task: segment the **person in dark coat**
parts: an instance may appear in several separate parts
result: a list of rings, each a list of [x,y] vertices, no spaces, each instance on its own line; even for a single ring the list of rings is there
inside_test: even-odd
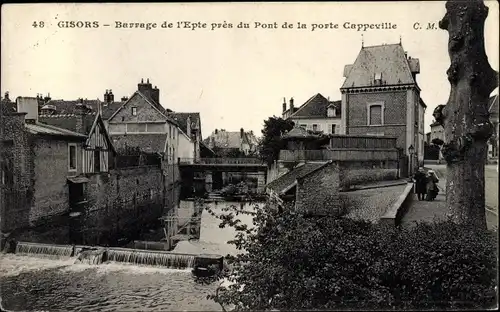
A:
[[[439,191],[438,188],[437,184],[439,180],[434,172],[435,171],[429,170],[427,174],[426,194],[427,192],[426,200],[431,201],[433,201],[436,197]]]
[[[414,176],[415,186],[415,191],[417,195],[419,201],[424,200],[426,195],[426,190],[427,178],[423,168],[421,167],[420,167],[417,172]]]

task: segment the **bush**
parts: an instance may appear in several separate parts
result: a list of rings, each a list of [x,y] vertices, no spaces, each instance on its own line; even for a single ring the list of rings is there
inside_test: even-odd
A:
[[[496,268],[496,237],[490,233],[482,233],[447,221],[434,224],[420,224],[408,229],[397,229],[367,222],[340,218],[306,218],[288,209],[280,212],[269,205],[256,211],[254,218],[254,228],[238,225],[237,219],[238,212],[222,217],[222,225],[229,224],[242,231],[233,242],[240,249],[246,251],[235,257],[227,257],[232,270],[226,277],[235,285],[221,288],[216,296],[208,296],[223,306],[232,305],[236,310],[345,309],[363,309],[388,308],[392,309],[425,308],[482,308],[491,306],[495,302]]]

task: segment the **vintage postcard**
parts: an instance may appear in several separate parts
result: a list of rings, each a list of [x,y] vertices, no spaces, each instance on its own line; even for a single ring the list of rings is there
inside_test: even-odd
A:
[[[0,306],[2,311],[221,311],[497,309],[498,215],[498,128],[499,2],[484,0],[454,0],[450,1],[364,2],[65,3],[3,4],[1,12],[0,201]]]

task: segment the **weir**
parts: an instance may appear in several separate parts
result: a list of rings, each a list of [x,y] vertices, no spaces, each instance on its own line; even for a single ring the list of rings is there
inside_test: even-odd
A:
[[[56,245],[35,243],[23,242],[17,242],[15,250],[16,254],[25,255],[52,256],[58,258],[68,258],[73,256],[74,250],[73,246],[69,245]]]
[[[56,245],[25,242],[16,242],[16,248],[7,252],[13,252],[20,255],[39,257],[49,256],[58,259],[66,259],[75,258],[75,263],[80,263],[92,265],[97,265],[111,261],[112,262],[128,263],[143,266],[152,266],[176,269],[193,269],[196,263],[204,263],[203,259],[210,258],[222,260],[223,257],[218,255],[202,255],[175,253],[164,251],[158,251],[108,247],[100,247],[61,245]]]
[[[120,248],[109,248],[107,251],[107,260],[111,261],[138,264],[138,265],[159,266],[177,269],[185,269],[192,268],[194,264],[195,255],[183,254],[178,254],[159,251],[153,251],[132,249]]]

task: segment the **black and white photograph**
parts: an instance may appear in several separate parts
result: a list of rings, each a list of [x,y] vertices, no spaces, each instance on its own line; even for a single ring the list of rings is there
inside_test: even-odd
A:
[[[451,0],[445,1],[215,2],[137,3],[46,3],[2,4],[1,11],[0,200],[0,311],[259,311],[498,310],[498,264],[499,2],[491,0]]]

